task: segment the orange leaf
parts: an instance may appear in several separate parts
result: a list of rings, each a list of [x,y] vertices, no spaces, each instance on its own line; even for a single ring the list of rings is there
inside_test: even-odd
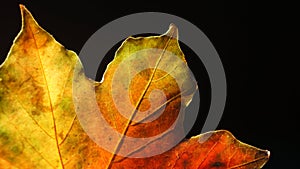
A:
[[[232,134],[227,131],[223,130],[218,131],[210,132],[194,137],[188,140],[184,141],[169,151],[159,155],[144,159],[128,159],[118,162],[113,166],[116,168],[121,168],[124,166],[131,166],[132,169],[139,168],[161,168],[180,169],[184,168],[191,169],[212,169],[216,168],[221,169],[252,169],[261,168],[267,161],[269,157],[269,152],[265,150],[258,149],[249,145],[242,143],[234,138]]]

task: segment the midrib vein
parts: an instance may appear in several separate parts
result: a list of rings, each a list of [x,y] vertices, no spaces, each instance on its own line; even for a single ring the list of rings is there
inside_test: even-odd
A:
[[[37,46],[35,37],[33,32],[30,26],[27,27],[31,30],[30,31],[31,35],[34,41],[34,44],[36,48],[38,56],[38,59],[40,63],[42,70],[42,74],[45,81],[46,87],[47,92],[49,100],[50,108],[52,116],[53,125],[55,137],[56,146],[58,151],[58,154],[62,169],[64,169],[64,165],[63,163],[61,154],[59,145],[57,131],[55,118],[54,113],[53,106],[50,94],[50,91],[48,85],[47,79],[45,73],[44,68],[40,55],[38,46]]]
[[[143,98],[147,92],[148,89],[154,77],[155,73],[162,58],[165,52],[167,47],[168,47],[170,40],[172,39],[175,32],[173,29],[174,32],[171,33],[171,35],[165,35],[163,36],[168,36],[168,39],[166,44],[163,49],[163,50],[156,63],[153,71],[150,77],[146,86],[138,100],[138,101],[135,107],[136,107],[134,111],[131,114],[131,115],[128,120],[121,134],[121,137],[117,143],[117,144],[113,152],[113,154],[109,160],[108,164],[105,168],[105,169],[109,169],[111,167],[116,156],[116,155],[120,149],[121,148],[124,137],[125,137],[128,130],[133,118],[135,117],[136,113],[138,110],[139,106],[140,106],[143,99]]]

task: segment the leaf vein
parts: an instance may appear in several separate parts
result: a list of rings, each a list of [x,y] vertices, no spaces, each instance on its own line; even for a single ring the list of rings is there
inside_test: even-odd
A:
[[[31,26],[28,26],[29,29],[32,37],[34,41],[34,45],[35,45],[37,51],[38,59],[40,63],[42,71],[42,74],[45,81],[45,84],[49,100],[50,107],[52,115],[53,125],[55,137],[55,140],[58,152],[59,159],[62,167],[62,169],[64,169],[64,167],[61,154],[60,149],[58,142],[58,136],[56,126],[56,122],[54,114],[53,106],[51,98],[50,91],[48,85],[47,79],[45,74],[45,70],[41,59],[39,50],[38,46],[36,42],[35,36],[31,28]]]

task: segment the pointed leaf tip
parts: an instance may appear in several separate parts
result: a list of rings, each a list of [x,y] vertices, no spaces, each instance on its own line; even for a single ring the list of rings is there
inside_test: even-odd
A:
[[[172,23],[169,25],[169,28],[166,34],[168,36],[173,38],[178,39],[178,29],[176,25]]]
[[[22,19],[22,23],[25,24],[23,23],[27,23],[30,21],[28,20],[33,20],[35,23],[35,21],[32,16],[32,15],[29,11],[24,5],[20,4],[19,6],[20,8]]]
[[[19,5],[21,13],[21,14],[23,18],[27,15],[29,14],[30,16],[30,13],[26,7],[24,6],[26,5],[21,4]]]
[[[21,10],[25,8],[25,5],[21,4],[19,4],[19,6]]]
[[[31,31],[35,32],[37,30],[38,30],[42,29],[36,21],[29,10],[25,7],[25,5],[20,4],[19,6],[20,8],[22,20],[22,29],[23,31],[28,30],[30,30],[26,28],[29,28],[29,26]]]

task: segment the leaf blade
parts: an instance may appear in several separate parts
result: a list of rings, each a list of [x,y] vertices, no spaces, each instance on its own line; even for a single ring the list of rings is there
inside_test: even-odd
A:
[[[17,168],[70,168],[87,167],[88,165],[85,161],[91,161],[85,157],[88,154],[102,154],[104,155],[95,162],[103,161],[107,152],[96,146],[94,142],[86,135],[77,119],[73,106],[72,89],[72,84],[74,69],[77,62],[79,62],[77,55],[73,52],[66,49],[60,44],[48,33],[38,25],[30,13],[25,7],[21,5],[22,23],[22,29],[16,38],[7,58],[0,68],[0,153],[0,157],[5,161]]]
[[[146,37],[147,38],[128,38],[117,51],[114,61],[108,66],[103,83],[95,82],[85,77],[82,66],[76,54],[66,49],[36,23],[29,11],[22,5],[23,28],[16,39],[5,62],[0,67],[0,168],[61,168],[162,168],[223,168],[241,168],[262,167],[269,157],[268,152],[239,142],[228,131],[219,131],[203,134],[185,141],[165,153],[151,157],[139,159],[116,155],[117,151],[109,152],[98,146],[84,131],[75,112],[78,108],[73,106],[73,85],[74,79],[80,86],[95,87],[98,105],[88,110],[95,110],[99,107],[103,112],[110,124],[123,134],[122,136],[133,136],[137,138],[144,138],[160,134],[169,126],[174,127],[162,136],[130,149],[126,155],[142,153],[145,148],[156,150],[160,148],[158,144],[171,143],[183,134],[182,122],[183,118],[181,114],[175,126],[170,125],[177,117],[181,103],[184,109],[188,105],[197,87],[196,82],[189,77],[188,70],[184,56],[179,47],[177,29],[176,34]],[[115,90],[108,92],[113,82],[114,75],[123,61],[133,54],[145,49],[150,49],[140,53],[146,58],[146,62],[140,62],[143,58],[135,56],[130,60],[131,64],[120,71],[124,75],[135,75],[131,78],[119,78],[120,82],[129,83],[128,90]],[[129,103],[134,103],[134,109],[128,109],[130,118],[124,118],[114,104],[113,91],[119,92],[118,96],[124,95],[129,91]],[[151,94],[156,89],[161,89],[167,97],[165,101],[160,93],[154,93],[155,102],[151,102]],[[91,129],[109,135],[103,126]],[[135,116],[137,110],[148,113],[144,116]],[[175,61],[167,57],[172,53],[179,59]],[[140,68],[143,63],[148,69],[139,72]],[[154,108],[148,111],[150,103],[154,103]],[[166,110],[159,116],[162,106]],[[244,157],[249,161],[241,161],[239,157]],[[231,151],[228,145],[232,146],[237,151]],[[236,149],[240,147],[244,147],[244,151]],[[182,85],[184,90],[179,90]],[[91,98],[85,98],[89,102]],[[119,147],[119,143],[113,146]],[[223,151],[228,154],[222,155]],[[76,75],[80,79],[75,79]]]
[[[215,168],[222,169],[231,169],[240,168],[245,169],[262,168],[264,164],[268,161],[269,157],[269,151],[256,148],[247,144],[243,143],[239,141],[229,132],[225,130],[219,130],[217,131],[204,133],[184,141],[169,151],[162,154],[144,159],[134,159],[128,158],[116,163],[115,164],[112,169],[122,168],[122,166],[131,166],[132,169],[137,169],[141,167],[148,169],[170,168],[171,169],[180,169],[184,168],[189,169],[211,169]],[[232,155],[231,158],[228,158],[228,154],[230,151]],[[241,164],[242,160],[247,161]],[[216,143],[219,144],[216,147]]]

